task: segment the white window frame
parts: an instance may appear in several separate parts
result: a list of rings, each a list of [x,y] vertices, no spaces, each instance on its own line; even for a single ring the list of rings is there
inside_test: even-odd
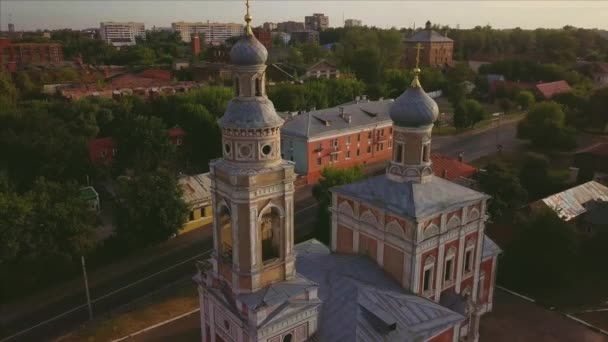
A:
[[[450,286],[454,284],[456,271],[456,261],[455,263],[456,255],[456,248],[452,247],[447,251],[444,262],[444,264],[443,287],[445,288]],[[451,270],[450,275],[451,276],[447,277],[447,272],[448,270],[447,266],[449,261],[451,261]]]
[[[426,296],[431,295],[434,293],[433,286],[435,267],[435,257],[431,255],[432,256],[428,256],[425,260],[423,269],[422,276],[421,292]],[[428,282],[429,286],[428,290],[424,288],[426,281],[426,274],[430,269],[430,278]]]
[[[350,152],[351,151],[347,150],[345,155],[345,159],[348,160],[352,157],[350,157]]]
[[[473,239],[469,239],[466,244],[463,261],[463,274],[466,275],[472,274],[475,268],[474,264],[475,252],[475,240]],[[467,270],[467,260],[470,260],[469,264],[470,268],[471,269]],[[470,255],[467,259],[467,255],[470,251]]]

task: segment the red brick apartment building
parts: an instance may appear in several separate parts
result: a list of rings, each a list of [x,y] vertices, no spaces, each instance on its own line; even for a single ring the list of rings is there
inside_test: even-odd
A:
[[[359,100],[336,107],[303,113],[287,121],[282,128],[282,152],[284,159],[294,161],[296,165],[296,171],[300,176],[305,177],[307,184],[315,183],[320,177],[320,171],[327,166],[332,166],[342,168],[361,164],[376,163],[390,159],[392,152],[392,122],[388,114],[389,107],[393,100],[370,101],[366,100]]]
[[[2,68],[6,70],[13,71],[22,66],[28,64],[57,64],[63,62],[62,44],[54,43],[23,43],[13,44],[10,39],[4,38],[0,40],[0,63]]]

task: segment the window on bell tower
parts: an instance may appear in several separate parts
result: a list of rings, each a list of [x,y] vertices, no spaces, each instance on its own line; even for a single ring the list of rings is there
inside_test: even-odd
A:
[[[398,163],[402,163],[403,161],[403,146],[400,142],[396,147],[397,147],[395,151],[395,161]]]
[[[239,79],[237,78],[234,79],[235,89],[235,96],[240,96],[240,86]]]
[[[261,247],[262,261],[266,262],[280,257],[280,215],[276,208],[271,208],[269,212],[263,215],[260,223]]]
[[[227,207],[223,206],[220,213],[219,222],[219,235],[220,239],[218,247],[220,256],[228,260],[232,260],[232,231],[231,218],[230,213]]]
[[[255,96],[262,96],[261,90],[262,86],[262,82],[260,78],[256,78],[255,81]]]
[[[429,162],[430,156],[429,157],[430,151],[430,143],[429,145],[428,143],[423,145],[422,161],[425,162]]]

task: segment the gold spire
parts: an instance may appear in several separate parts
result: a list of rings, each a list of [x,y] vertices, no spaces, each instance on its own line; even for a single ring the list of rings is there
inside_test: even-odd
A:
[[[419,81],[419,75],[421,71],[419,67],[420,59],[420,52],[423,48],[421,44],[417,43],[415,47],[416,51],[417,49],[416,56],[416,65],[413,71],[414,71],[414,78],[411,84],[411,87],[416,88],[421,88],[421,85]]]
[[[246,14],[244,17],[244,19],[246,23],[246,27],[245,34],[248,36],[253,36],[253,34],[250,24],[251,20],[252,22],[252,17],[249,12],[249,6],[250,8],[249,1],[250,0],[246,0]]]

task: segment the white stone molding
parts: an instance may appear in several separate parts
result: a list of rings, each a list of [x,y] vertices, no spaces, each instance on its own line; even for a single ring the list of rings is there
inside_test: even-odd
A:
[[[465,237],[462,233],[459,238],[458,251],[457,264],[456,262],[457,267],[456,278],[456,282],[455,289],[456,293],[460,293],[460,288],[462,279],[464,263],[463,261],[464,255]]]
[[[376,227],[378,227],[378,220],[374,214],[368,209],[360,216],[361,221],[368,223]]]
[[[423,235],[423,239],[425,240],[435,236],[439,234],[440,230],[440,229],[436,224],[432,223],[425,229],[424,230]]]
[[[436,258],[432,255],[430,255],[425,258],[423,267],[422,272],[420,277],[422,281],[420,285],[421,286],[420,291],[423,295],[423,296],[428,297],[433,295],[433,281],[435,277],[436,269],[435,271]],[[424,284],[425,280],[424,276],[427,270],[431,269],[430,273],[430,277],[429,284],[430,286],[428,290],[424,290]]]
[[[441,281],[445,281],[443,287],[444,289],[448,287],[453,285],[456,279],[456,275],[458,271],[457,263],[456,248],[452,245],[445,253],[444,261],[443,264],[445,265],[443,269],[447,270],[447,262],[452,259],[452,263],[451,276],[449,279],[445,280],[445,271]]]
[[[467,218],[468,222],[471,222],[476,220],[480,218],[480,213],[478,209],[476,208],[472,208],[470,212],[468,213]]]
[[[447,224],[447,230],[453,229],[459,226],[460,226],[460,220],[458,216],[457,215],[453,215],[450,219]]]
[[[406,238],[407,240],[407,235],[405,229],[401,226],[397,220],[393,220],[386,225],[386,230],[387,232],[405,240]]]
[[[344,200],[339,204],[338,209],[338,211],[342,214],[344,214],[350,216],[350,217],[354,217],[354,211],[350,204],[345,200]]]

